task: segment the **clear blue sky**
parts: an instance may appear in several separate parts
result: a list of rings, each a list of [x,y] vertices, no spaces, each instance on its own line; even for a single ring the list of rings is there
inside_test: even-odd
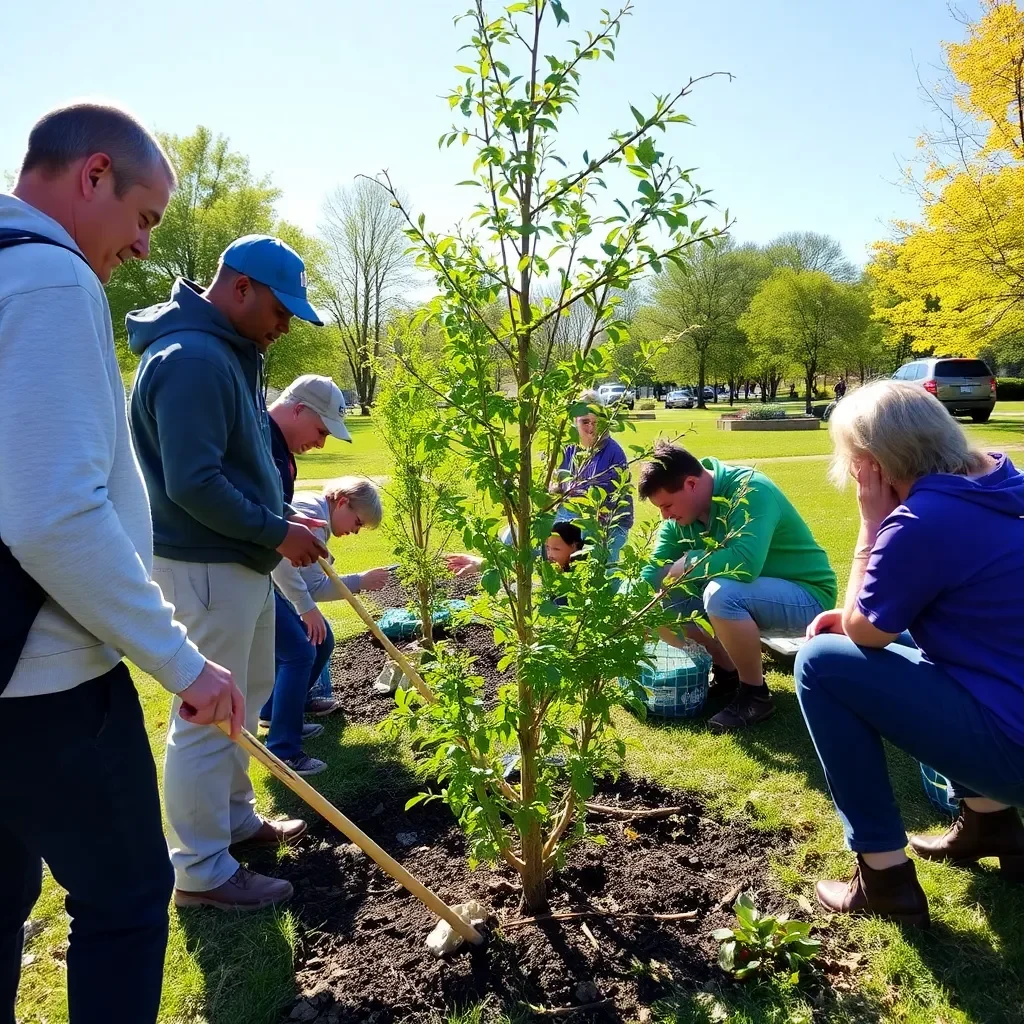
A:
[[[451,184],[468,176],[467,152],[457,146],[439,153],[435,141],[451,119],[441,95],[461,77],[452,69],[467,26],[453,27],[452,16],[469,6],[468,0],[294,0],[253,0],[245,4],[214,0],[130,5],[105,1],[39,0],[7,5],[3,15],[3,60],[0,64],[0,171],[15,171],[31,124],[48,107],[85,95],[118,100],[158,130],[185,134],[201,123],[224,135],[284,192],[278,213],[312,231],[325,193],[356,175],[386,167],[435,227],[448,227],[465,213],[471,194]],[[600,149],[609,129],[633,123],[627,107],[709,71],[728,70],[737,78],[703,83],[684,109],[696,122],[669,135],[669,147],[738,219],[734,234],[741,240],[765,241],[784,230],[811,229],[834,234],[858,263],[892,216],[914,216],[916,204],[893,183],[927,117],[915,74],[940,60],[940,41],[961,35],[942,0],[773,0],[635,0],[635,13],[621,33],[617,61],[587,65],[581,116],[565,133],[564,157]],[[596,25],[595,13],[613,0],[564,0],[575,31]]]

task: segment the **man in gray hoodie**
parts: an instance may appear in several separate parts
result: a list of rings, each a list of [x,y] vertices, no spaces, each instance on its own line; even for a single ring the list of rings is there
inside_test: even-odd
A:
[[[157,141],[131,116],[111,106],[79,104],[52,111],[34,126],[13,195],[0,194],[0,522],[5,578],[0,579],[0,618],[13,619],[11,572],[30,582],[40,602],[0,683],[0,1020],[13,1021],[25,921],[40,892],[43,860],[68,893],[66,906],[72,920],[67,962],[68,1005],[72,1024],[111,1020],[111,969],[116,968],[116,1017],[142,1024],[156,1020],[160,998],[172,877],[162,830],[157,779],[140,706],[124,655],[178,696],[182,714],[199,724],[232,718],[236,734],[244,703],[228,672],[199,653],[150,576],[154,542],[147,493],[130,445],[124,395],[103,285],[119,263],[148,256],[150,234],[169,201],[175,176]]]
[[[205,291],[185,280],[175,282],[168,302],[128,315],[130,348],[141,357],[130,400],[130,421],[135,448],[148,487],[153,513],[156,581],[196,641],[230,668],[247,701],[247,727],[255,733],[259,709],[271,694],[274,680],[275,603],[270,574],[283,556],[297,566],[309,565],[328,551],[306,526],[323,524],[296,515],[283,499],[281,479],[272,456],[269,420],[263,392],[263,354],[287,330],[292,314],[320,325],[305,296],[305,270],[301,258],[283,242],[268,236],[247,236],[227,247],[212,283]],[[164,790],[177,906],[212,906],[229,910],[256,910],[291,897],[291,883],[252,872],[238,864],[253,848],[294,840],[306,830],[304,821],[269,822],[258,816],[245,753],[218,730],[199,728],[175,715],[171,718],[166,747]]]

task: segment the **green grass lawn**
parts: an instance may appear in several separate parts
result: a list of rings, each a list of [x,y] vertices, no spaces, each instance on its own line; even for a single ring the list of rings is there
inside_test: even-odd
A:
[[[992,1024],[1024,1021],[1024,891],[1007,886],[989,866],[970,871],[921,862],[917,866],[931,903],[934,925],[928,933],[910,933],[877,921],[839,922],[832,927],[844,946],[863,954],[855,978],[856,998],[846,997],[828,1009],[828,1021],[897,1021],[909,1024]],[[846,875],[850,863],[811,743],[798,711],[791,676],[774,670],[769,677],[780,706],[774,719],[744,736],[711,736],[699,722],[649,726],[622,714],[617,723],[630,742],[630,768],[667,784],[700,791],[722,815],[741,817],[764,829],[790,827],[798,839],[794,854],[774,867],[790,892],[812,897],[813,882],[824,874]],[[285,910],[235,918],[209,911],[180,914],[173,909],[161,1019],[162,1024],[273,1024],[294,994],[293,956],[303,931],[318,926]],[[783,487],[828,551],[843,587],[858,526],[853,492],[836,493],[826,482],[828,431],[783,434],[729,433],[715,429],[715,413],[658,410],[657,421],[638,423],[634,444],[693,428],[685,443],[697,454],[758,463]],[[405,774],[404,753],[368,728],[331,722],[323,736],[309,744],[309,751],[331,764],[314,785],[340,806]],[[45,928],[28,946],[18,1011],[23,1024],[58,1024],[67,1020],[64,982],[67,920],[60,888],[49,879],[33,915]],[[691,1024],[808,1021],[814,1009],[799,992],[781,984],[735,994],[729,985],[657,1006],[655,1019]],[[324,451],[300,458],[300,478],[321,479],[345,473],[388,474],[388,461],[370,420],[351,416],[352,446],[332,441]],[[938,828],[943,822],[923,797],[914,761],[893,750],[889,760],[908,829]],[[387,540],[380,531],[333,541],[332,547],[341,568],[352,571],[390,562]],[[967,425],[970,435],[990,447],[1024,444],[1024,403],[1002,403],[989,425]],[[154,753],[160,766],[169,705],[167,694],[149,677],[136,672]],[[259,804],[268,816],[301,812],[299,802],[257,766],[252,770]],[[359,622],[345,604],[324,606],[339,638],[358,630]],[[112,972],[112,1005],[116,1007],[116,967]],[[473,1013],[450,1020],[472,1021]]]

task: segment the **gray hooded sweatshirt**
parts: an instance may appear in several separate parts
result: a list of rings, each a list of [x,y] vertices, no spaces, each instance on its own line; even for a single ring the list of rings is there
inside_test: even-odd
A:
[[[124,391],[115,353],[109,310],[101,283],[80,258],[53,245],[28,244],[0,250],[0,536],[26,571],[38,581],[48,596],[34,623],[3,699],[65,691],[110,671],[125,655],[175,694],[191,684],[203,669],[204,660],[150,578],[153,553],[152,523],[145,486],[130,444]],[[56,221],[13,196],[0,193],[0,227],[35,232],[77,249],[74,240]]]

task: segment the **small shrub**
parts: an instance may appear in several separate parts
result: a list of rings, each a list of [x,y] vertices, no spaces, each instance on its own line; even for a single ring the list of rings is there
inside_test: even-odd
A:
[[[1019,401],[1024,400],[1024,378],[1017,378],[1001,377],[996,380],[997,386],[997,399],[1003,401]]]
[[[777,405],[760,405],[749,408],[742,414],[744,419],[755,420],[777,420],[786,418],[786,411],[784,407]]]
[[[776,917],[760,915],[749,893],[742,893],[734,905],[737,921],[736,927],[716,929],[712,934],[714,939],[720,943],[719,962],[721,968],[740,980],[750,977],[765,977],[783,969],[788,970],[791,983],[797,983],[801,969],[808,966],[820,949],[820,941],[809,937],[810,923],[788,920],[786,914]]]
[[[652,399],[644,399],[637,402],[637,408],[641,411],[652,411],[656,409],[656,402]]]

